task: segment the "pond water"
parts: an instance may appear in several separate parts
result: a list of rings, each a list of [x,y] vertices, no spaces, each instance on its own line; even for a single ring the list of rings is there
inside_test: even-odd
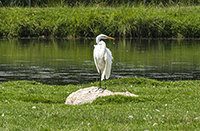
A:
[[[48,84],[66,85],[67,84],[83,84],[97,81],[99,77],[93,60],[93,52],[95,41],[95,39],[27,39],[21,40],[0,40],[0,83],[15,80],[32,80],[43,83]],[[112,66],[112,71],[110,79],[125,77],[141,77],[162,80],[186,80],[190,79],[195,80],[200,79],[200,40],[151,40],[119,39],[114,41],[110,40],[104,40],[107,44],[107,46],[111,51],[114,58]]]

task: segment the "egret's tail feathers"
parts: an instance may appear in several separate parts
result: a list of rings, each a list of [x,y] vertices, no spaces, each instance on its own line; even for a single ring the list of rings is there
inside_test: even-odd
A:
[[[108,69],[104,70],[104,71],[101,76],[101,81],[105,79],[103,78],[109,79],[110,75],[111,69],[106,68]]]
[[[102,74],[102,80],[104,80],[104,78],[109,79],[111,71],[111,64],[109,65],[107,65]]]

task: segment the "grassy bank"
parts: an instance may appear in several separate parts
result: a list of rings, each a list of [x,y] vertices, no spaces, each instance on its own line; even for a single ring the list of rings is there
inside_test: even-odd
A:
[[[91,1],[81,0],[39,0],[35,1],[19,0],[10,0],[12,1],[6,0],[1,0],[0,5],[0,7],[10,7],[8,6],[14,7],[12,6],[18,7],[16,6],[25,7],[29,6],[34,7],[55,7],[68,6],[72,7],[77,6],[93,6],[98,5],[107,6],[111,6],[128,5],[162,5],[166,6],[181,5],[196,5],[200,4],[200,2],[197,0],[152,0],[119,0],[115,1],[111,0],[95,0]]]
[[[74,106],[64,105],[65,100],[68,95],[78,89],[94,85],[98,85],[98,83],[94,83],[89,85],[72,85],[60,86],[44,85],[39,83],[27,81],[17,81],[0,84],[0,129],[3,130],[200,130],[200,109],[199,111],[200,103],[200,91],[199,89],[200,81],[189,81],[167,82],[161,82],[154,80],[139,78],[124,78],[120,79],[112,80],[107,81],[108,87],[111,91],[129,91],[140,96],[137,98],[132,98],[119,96],[115,96],[99,98],[91,104],[86,104],[78,106]]]
[[[200,13],[200,6],[180,7],[179,6],[173,7],[165,8],[157,7],[148,7],[144,6],[136,7],[130,7],[122,6],[120,7],[92,7],[56,8],[0,8],[0,37],[6,37],[10,38],[15,37],[92,37],[96,36],[101,33],[102,33],[116,37],[134,37],[138,38],[145,37],[149,38],[170,37],[182,37],[191,38],[196,37],[197,39],[200,35],[200,28],[199,23]]]

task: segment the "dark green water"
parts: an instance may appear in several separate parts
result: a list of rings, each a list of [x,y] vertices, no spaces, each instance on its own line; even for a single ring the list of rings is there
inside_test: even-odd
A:
[[[57,84],[61,85],[70,84],[82,84],[97,81],[99,77],[93,61],[93,52],[95,41],[94,39],[60,40],[62,39],[40,40],[35,40],[0,40],[0,83],[15,80],[33,80],[47,84]],[[193,80],[200,79],[200,40],[136,40],[125,39],[121,40],[117,40],[113,41],[109,40],[105,40],[107,46],[112,52],[114,59],[112,69],[111,79],[123,77],[135,77],[133,76],[162,80],[184,80],[191,79]]]

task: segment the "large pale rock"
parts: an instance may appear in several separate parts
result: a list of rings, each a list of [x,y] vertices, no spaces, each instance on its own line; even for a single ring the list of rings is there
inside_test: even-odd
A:
[[[112,92],[106,89],[107,90],[101,89],[100,89],[97,87],[92,86],[92,87],[81,89],[80,89],[75,92],[74,92],[67,97],[65,104],[74,105],[80,105],[86,103],[92,103],[96,98],[105,96],[114,95],[121,95],[134,97],[138,97],[138,95],[133,94],[129,92]]]

